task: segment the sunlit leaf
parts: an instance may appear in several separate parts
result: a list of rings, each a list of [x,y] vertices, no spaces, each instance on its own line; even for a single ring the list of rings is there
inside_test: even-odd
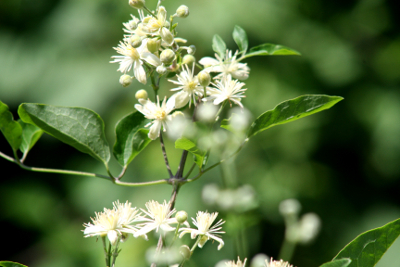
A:
[[[106,165],[110,158],[110,150],[105,137],[104,128],[104,123],[98,114],[86,108],[70,107],[63,107],[40,104],[34,104],[26,103],[20,105],[18,112],[21,119],[25,122],[35,125],[40,128],[45,132],[53,136],[63,142],[77,149],[82,152],[86,153],[101,161]]]
[[[234,28],[233,34],[233,38],[235,42],[238,46],[240,51],[247,51],[248,47],[248,40],[247,35],[244,29],[237,25]]]
[[[342,258],[344,259],[339,259],[333,260],[329,262],[323,264],[319,267],[347,267],[351,263],[351,259],[347,258]]]
[[[16,262],[6,261],[0,261],[0,266],[3,267],[27,267],[27,266]]]
[[[249,51],[244,57],[245,58],[256,56],[262,56],[281,55],[302,55],[297,51],[295,50],[285,46],[267,43],[254,47],[252,47]]]
[[[113,149],[113,153],[117,160],[122,166],[126,166],[148,145],[152,140],[148,138],[148,134],[149,130],[144,127],[149,121],[149,120],[145,118],[143,114],[139,112],[134,112],[121,119],[116,126],[116,141]]]
[[[272,110],[267,111],[259,116],[252,124],[248,133],[248,138],[260,132],[277,125],[288,123],[324,110],[328,109],[344,98],[338,96],[318,95],[304,95],[293,99],[285,101],[279,104]]]
[[[348,267],[356,267],[360,266],[365,267],[372,267],[376,265],[383,255],[387,250],[400,235],[400,218],[381,227],[373,229],[361,234],[352,241],[342,249],[334,259],[346,258],[350,258],[352,261]]]
[[[226,51],[226,45],[225,43],[219,35],[215,34],[212,41],[212,47],[214,51],[222,57],[225,55]]]
[[[26,155],[30,150],[36,143],[42,135],[43,134],[43,130],[42,130],[36,126],[35,125],[26,123],[21,120],[18,121],[22,128],[22,141],[20,146],[19,149]]]
[[[22,128],[20,124],[16,121],[14,121],[13,116],[9,109],[7,105],[0,101],[0,129],[3,134],[8,142],[11,146],[14,151],[18,150],[21,144],[22,140]]]
[[[195,162],[199,167],[200,169],[204,164],[205,166],[205,161],[209,158],[206,152],[199,149],[194,141],[187,139],[189,138],[181,137],[175,141],[175,148],[180,149],[186,150],[193,154],[195,157]]]

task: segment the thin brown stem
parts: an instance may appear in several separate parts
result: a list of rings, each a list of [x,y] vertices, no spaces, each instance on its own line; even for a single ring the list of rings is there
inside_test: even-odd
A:
[[[160,142],[164,158],[165,162],[170,178],[174,177],[171,170],[168,159],[166,152],[164,143],[162,135],[162,132],[160,132]]]

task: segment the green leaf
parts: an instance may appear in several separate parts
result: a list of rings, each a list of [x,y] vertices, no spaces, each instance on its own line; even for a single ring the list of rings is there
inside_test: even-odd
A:
[[[18,121],[22,128],[22,140],[21,144],[19,148],[24,154],[24,157],[36,143],[42,135],[43,134],[43,130],[34,125],[25,123],[21,120]]]
[[[347,258],[342,258],[344,259],[337,259],[323,264],[319,267],[347,267],[351,263],[351,259]]]
[[[293,99],[285,101],[279,104],[272,110],[267,111],[259,116],[253,123],[250,127],[248,134],[248,138],[260,132],[277,125],[288,123],[324,110],[328,109],[344,98],[338,96],[318,95],[304,95]]]
[[[175,141],[175,148],[180,149],[186,150],[193,154],[195,157],[195,162],[201,169],[204,164],[208,158],[207,152],[200,150],[197,146],[195,142],[184,137],[181,137]]]
[[[6,261],[0,261],[0,266],[3,267],[27,267],[27,266],[16,262]]]
[[[246,52],[248,48],[248,40],[247,35],[244,29],[237,25],[235,25],[233,33],[233,38],[235,42],[238,46],[240,50]]]
[[[8,142],[11,146],[14,151],[17,151],[21,144],[22,140],[22,128],[20,124],[18,122],[14,121],[13,116],[9,109],[7,105],[0,101],[0,129],[3,134]]]
[[[117,160],[121,165],[125,167],[153,140],[147,137],[149,130],[144,127],[149,121],[149,120],[145,118],[143,114],[139,112],[133,112],[120,120],[116,126],[116,141],[113,149],[113,153]]]
[[[302,55],[297,51],[295,50],[285,46],[267,43],[251,48],[250,51],[243,57],[246,58],[254,56],[277,55]]]
[[[392,244],[400,235],[400,219],[398,219],[378,228],[373,229],[361,234],[352,241],[342,249],[334,259],[342,258],[346,257],[351,259],[352,261],[348,267],[356,267],[360,266],[365,267],[373,267],[380,260],[383,255]]]
[[[212,46],[213,50],[217,53],[223,58],[226,52],[226,45],[225,43],[219,35],[215,34],[212,41]]]
[[[64,107],[39,104],[34,104],[26,103],[20,105],[18,112],[22,121],[35,125],[40,128],[45,132],[53,136],[63,142],[75,148],[84,153],[86,153],[101,161],[106,165],[110,158],[110,149],[106,140],[104,130],[104,123],[98,114],[88,109],[76,107]]]

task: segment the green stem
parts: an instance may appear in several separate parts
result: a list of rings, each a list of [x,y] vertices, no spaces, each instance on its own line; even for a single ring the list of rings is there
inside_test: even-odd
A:
[[[107,251],[106,242],[106,236],[102,236],[101,238],[102,238],[104,253],[105,257],[106,267],[109,267],[109,258],[108,260],[109,255]]]
[[[151,15],[155,18],[158,19],[156,15],[148,8],[145,6],[142,8],[145,10]]]
[[[196,241],[192,247],[191,250],[192,254],[193,252],[196,248],[201,239],[201,235],[199,235]]]
[[[282,259],[285,261],[290,261],[294,253],[294,252],[296,245],[295,243],[289,241],[285,238],[283,243],[279,254],[278,259]]]
[[[153,185],[164,184],[168,184],[168,179],[164,179],[162,180],[152,181],[148,182],[132,183],[128,182],[124,182],[117,180],[114,181],[115,184],[118,185],[129,187],[135,187],[146,186]]]

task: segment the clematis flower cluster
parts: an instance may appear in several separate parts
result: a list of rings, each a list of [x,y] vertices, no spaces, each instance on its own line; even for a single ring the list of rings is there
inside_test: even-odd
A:
[[[141,236],[147,239],[147,235],[153,231],[157,233],[161,232],[164,234],[175,231],[176,235],[180,232],[179,238],[190,232],[192,239],[198,238],[195,244],[202,248],[207,241],[212,239],[220,243],[217,250],[220,250],[224,244],[220,234],[226,233],[220,230],[224,221],[220,220],[213,225],[218,213],[198,212],[196,219],[192,218],[194,224],[197,228],[190,228],[190,224],[186,221],[187,215],[184,211],[178,212],[176,218],[172,217],[177,211],[171,208],[170,204],[165,201],[161,203],[151,200],[145,204],[146,209],[141,209],[141,213],[136,207],[132,208],[132,204],[127,201],[124,205],[118,201],[113,203],[113,209],[104,208],[103,212],[96,212],[96,218],[91,218],[92,222],[83,224],[85,228],[83,232],[85,238],[94,236],[107,237],[111,245],[116,246],[120,241],[124,241],[128,234],[132,234],[136,238]],[[181,228],[179,226],[186,226]]]

